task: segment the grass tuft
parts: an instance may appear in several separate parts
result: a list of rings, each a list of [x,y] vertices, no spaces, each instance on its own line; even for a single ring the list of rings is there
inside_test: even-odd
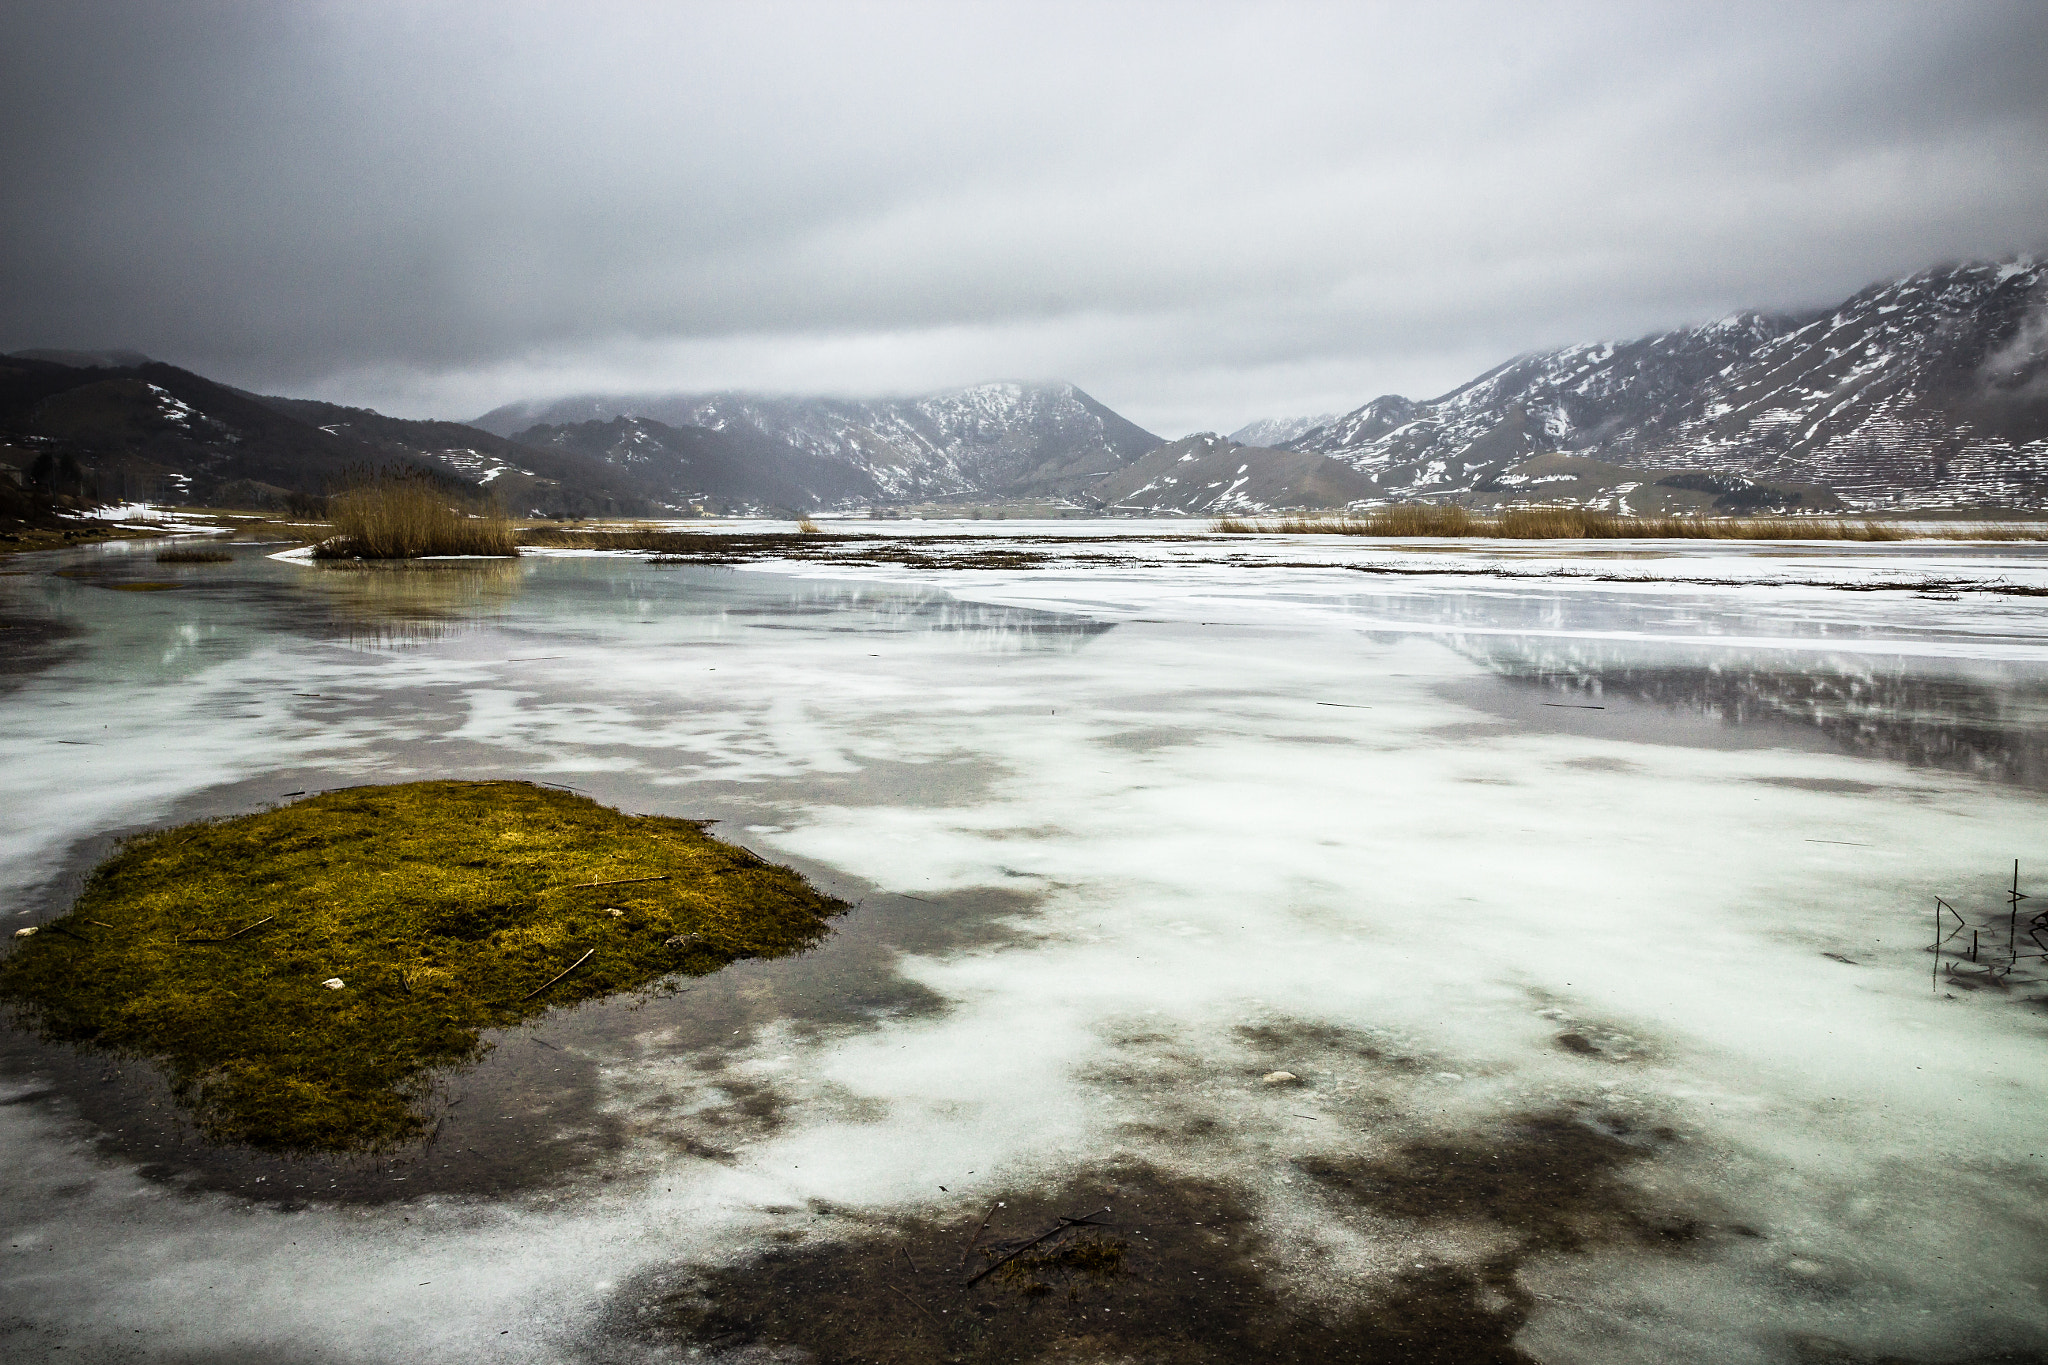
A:
[[[336,535],[314,548],[316,559],[401,559],[443,555],[515,556],[518,552],[516,531],[510,520],[496,506],[466,507],[441,482],[419,471],[388,469],[327,499],[328,518]]]
[[[819,941],[845,906],[781,868],[677,818],[626,815],[574,794],[517,782],[428,782],[334,790],[277,810],[163,831],[130,842],[94,871],[74,908],[0,960],[0,995],[47,1037],[156,1059],[209,1138],[282,1151],[385,1149],[423,1135],[421,1107],[435,1071],[477,1059],[482,1030],[507,1027],[554,1007],[648,986],[675,973],[704,976],[739,958],[784,956]]]
[[[803,534],[810,535],[822,534],[822,528],[811,518],[807,516],[798,517],[797,524],[798,531]]]

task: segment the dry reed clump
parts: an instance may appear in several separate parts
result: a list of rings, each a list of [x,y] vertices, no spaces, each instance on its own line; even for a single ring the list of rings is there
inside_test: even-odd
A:
[[[1312,533],[1383,537],[1543,539],[1699,539],[1890,541],[1909,538],[1905,529],[1884,522],[1835,519],[1681,517],[1636,517],[1570,507],[1511,507],[1491,516],[1478,515],[1457,504],[1397,504],[1363,512],[1320,516],[1296,515],[1262,522],[1236,517],[1221,517],[1211,528],[1220,533]]]
[[[428,475],[408,470],[387,470],[328,498],[328,518],[336,534],[313,549],[315,558],[388,560],[450,555],[514,556],[518,553],[515,529],[502,510],[490,504],[478,509],[454,504],[450,490]]]
[[[814,520],[807,516],[798,517],[797,524],[798,531],[803,534],[810,535],[822,534],[822,529]]]
[[[2005,542],[2035,542],[2048,540],[2048,527],[2007,523],[1979,523],[1933,533],[1933,538],[1960,541]]]

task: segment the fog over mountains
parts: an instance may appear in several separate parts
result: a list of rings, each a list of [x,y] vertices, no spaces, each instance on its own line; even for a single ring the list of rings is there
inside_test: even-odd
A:
[[[790,512],[934,501],[1055,504],[1077,512],[1214,514],[1422,499],[1566,502],[1640,512],[1872,509],[1955,506],[2048,507],[2048,264],[2026,259],[1938,268],[1864,290],[1832,308],[1793,314],[1746,313],[1624,342],[1597,342],[1516,358],[1435,399],[1379,396],[1338,417],[1259,420],[1232,433],[1161,441],[1070,383],[989,383],[913,398],[871,400],[735,393],[591,396],[504,405],[470,423],[407,420],[317,401],[252,395],[130,352],[20,351],[0,362],[0,461],[31,482],[55,470],[101,497],[183,502],[270,502],[331,489],[353,469],[405,462],[498,494],[513,512],[550,515]]]

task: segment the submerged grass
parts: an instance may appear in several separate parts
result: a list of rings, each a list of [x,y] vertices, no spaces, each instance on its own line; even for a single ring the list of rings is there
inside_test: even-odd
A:
[[[336,534],[316,547],[313,556],[324,559],[400,559],[447,555],[516,556],[518,536],[511,521],[495,505],[473,508],[459,505],[455,494],[435,479],[409,470],[387,470],[327,499],[327,516]]]
[[[1511,507],[1491,515],[1478,514],[1460,505],[1413,503],[1335,515],[1296,515],[1261,521],[1237,517],[1221,517],[1211,528],[1225,534],[1276,533],[1312,533],[1388,537],[1551,539],[1699,539],[1891,541],[1908,539],[1910,532],[1890,523],[1848,519],[1677,517],[1635,517],[1571,507]]]
[[[0,967],[0,994],[46,1036],[156,1059],[209,1137],[280,1151],[383,1149],[419,1136],[432,1072],[477,1058],[482,1030],[507,1027],[554,1007],[646,986],[672,974],[706,975],[739,958],[784,956],[817,942],[845,905],[815,890],[797,874],[709,836],[695,821],[620,813],[581,796],[518,782],[427,782],[337,790],[273,811],[168,830],[132,841],[94,872],[73,910],[20,943]]]
[[[159,564],[207,564],[230,563],[234,557],[231,553],[215,549],[171,549],[159,553],[153,558]]]

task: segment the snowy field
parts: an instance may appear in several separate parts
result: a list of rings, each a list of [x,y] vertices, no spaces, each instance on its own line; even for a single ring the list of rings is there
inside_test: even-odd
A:
[[[2034,546],[1414,543],[1199,535],[1200,524],[848,524],[845,531],[1124,536],[1133,563],[1015,570],[755,564],[734,571],[565,552],[494,565],[347,572],[277,561],[248,546],[231,566],[160,566],[135,542],[15,560],[0,581],[0,617],[21,645],[0,674],[0,862],[10,928],[49,917],[119,834],[350,783],[496,775],[562,783],[627,809],[697,817],[860,906],[806,959],[738,965],[683,994],[551,1015],[448,1084],[435,1148],[396,1163],[281,1163],[200,1150],[141,1076],[10,1039],[0,1117],[0,1352],[10,1360],[529,1361],[691,1358],[692,1342],[645,1325],[642,1307],[676,1275],[782,1250],[854,1245],[886,1225],[970,1231],[992,1203],[1118,1171],[1229,1192],[1262,1285],[1301,1313],[1339,1313],[1435,1275],[1509,1323],[1519,1349],[1547,1361],[1949,1361],[2048,1351],[2048,1019],[2028,961],[2001,986],[1928,951],[1937,894],[2004,950],[2008,883],[2047,895],[2048,618],[2048,553]],[[1442,1154],[1523,1144],[1561,1133],[1560,1160],[1600,1169],[1543,1178],[1572,1219],[1462,1194],[1423,1208],[1386,1184]],[[1115,1337],[1071,1336],[1070,1359],[1120,1359]],[[1428,1169],[1465,1190],[1464,1156]]]

